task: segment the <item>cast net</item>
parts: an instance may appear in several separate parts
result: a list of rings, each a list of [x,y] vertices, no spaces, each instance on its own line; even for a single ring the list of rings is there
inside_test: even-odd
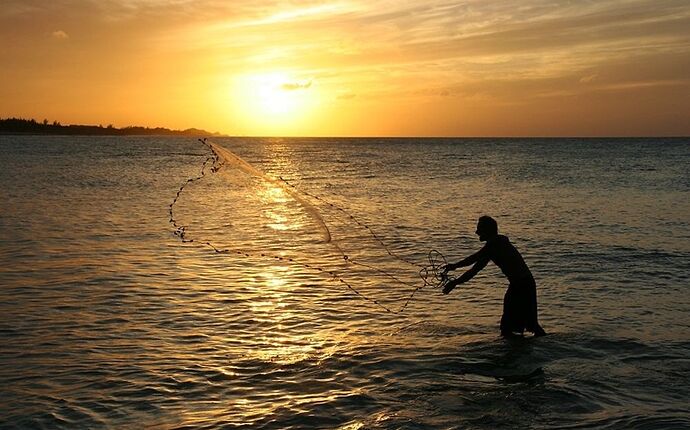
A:
[[[387,312],[396,314],[404,311],[418,292],[425,287],[439,288],[451,279],[441,270],[447,262],[440,252],[432,250],[422,256],[416,250],[392,249],[386,239],[346,206],[345,202],[336,195],[325,196],[304,189],[279,173],[267,174],[225,147],[205,139],[199,139],[209,152],[198,174],[186,180],[179,188],[169,207],[170,222],[181,243],[206,247],[212,252],[237,260],[248,259],[265,264],[270,262],[297,267],[303,272],[326,278],[326,282],[346,288],[353,294]],[[213,212],[220,213],[211,227],[199,214]]]

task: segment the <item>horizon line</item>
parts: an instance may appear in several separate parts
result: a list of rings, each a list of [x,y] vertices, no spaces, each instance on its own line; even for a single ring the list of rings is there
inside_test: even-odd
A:
[[[690,138],[690,135],[632,135],[628,136],[624,135],[582,135],[584,136],[570,135],[557,136],[551,135],[541,135],[487,136],[468,136],[430,135],[419,136],[407,135],[403,136],[391,135],[382,135],[378,136],[366,135],[316,135],[312,136],[306,135],[233,135],[220,133],[222,135],[211,137],[236,138],[299,138],[326,139],[330,138],[351,139],[380,139],[384,138],[389,139],[570,139],[623,139],[652,138]]]
[[[333,138],[350,139],[379,139],[383,138],[392,139],[616,139],[657,138],[690,138],[690,134],[679,135],[675,134],[665,135],[558,135],[511,135],[485,136],[439,135],[423,135],[418,136],[410,135],[381,135],[377,136],[369,135],[261,135],[229,134],[224,132],[212,131],[197,127],[181,128],[172,128],[161,126],[137,125],[115,126],[109,122],[110,127],[120,130],[128,128],[163,129],[178,132],[184,132],[196,130],[212,134],[214,138],[282,138],[325,139]],[[79,126],[102,128],[109,128],[101,124],[80,124],[76,123],[64,124],[57,120],[53,120],[62,127]],[[25,118],[13,116],[2,116],[0,120],[18,119],[27,121],[34,120],[39,124],[43,122],[32,118]],[[0,133],[5,134],[43,135],[40,133],[15,133],[11,132],[7,133]],[[154,136],[157,134],[143,134],[142,135]],[[47,125],[53,125],[50,121]]]
[[[151,134],[130,134],[125,136],[153,136],[176,137],[207,138],[207,139],[222,138],[274,139],[523,139],[650,139],[654,138],[675,139],[690,139],[690,135],[586,135],[581,136],[573,135],[564,135],[560,136],[550,135],[525,135],[467,136],[429,135],[419,136],[407,135],[403,136],[391,135],[317,135],[312,136],[308,135],[236,135],[217,132],[207,132],[214,135],[195,135],[191,133],[187,135]],[[49,136],[94,136],[105,137],[111,135],[95,134],[71,134],[67,133],[59,134],[28,132],[6,132],[0,131],[0,135]],[[191,130],[207,131],[192,127],[188,129],[169,129],[167,130],[183,132]],[[165,127],[127,126],[127,128],[145,128],[152,129],[159,128],[168,129]],[[113,137],[121,137],[126,135],[112,135]]]

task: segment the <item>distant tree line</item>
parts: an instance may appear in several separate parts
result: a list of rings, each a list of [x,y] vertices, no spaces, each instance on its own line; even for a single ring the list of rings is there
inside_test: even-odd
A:
[[[101,125],[96,126],[90,125],[63,125],[56,121],[50,122],[45,118],[41,123],[34,119],[10,118],[4,119],[0,118],[0,133],[7,134],[43,134],[66,135],[170,135],[193,136],[218,136],[218,133],[213,133],[194,128],[190,128],[185,130],[172,130],[160,127],[153,128],[137,126],[132,126],[120,128],[115,127],[111,124],[105,127]]]

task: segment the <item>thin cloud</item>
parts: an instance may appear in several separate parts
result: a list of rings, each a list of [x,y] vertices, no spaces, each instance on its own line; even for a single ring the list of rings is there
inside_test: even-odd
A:
[[[336,98],[338,100],[350,100],[355,98],[356,96],[356,94],[352,92],[346,91],[348,92],[343,92],[337,95]]]
[[[65,40],[69,38],[69,36],[65,31],[61,30],[57,30],[53,32],[52,31],[51,36],[52,38],[60,40]]]
[[[310,79],[306,81],[294,82],[290,82],[284,83],[281,85],[281,89],[287,91],[302,90],[310,88],[312,84],[312,79]]]

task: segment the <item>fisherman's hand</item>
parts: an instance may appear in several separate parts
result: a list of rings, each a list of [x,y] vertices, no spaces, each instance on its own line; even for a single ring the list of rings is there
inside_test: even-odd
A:
[[[448,294],[454,289],[457,284],[457,282],[455,281],[450,281],[444,286],[443,290],[443,294],[447,295]]]

